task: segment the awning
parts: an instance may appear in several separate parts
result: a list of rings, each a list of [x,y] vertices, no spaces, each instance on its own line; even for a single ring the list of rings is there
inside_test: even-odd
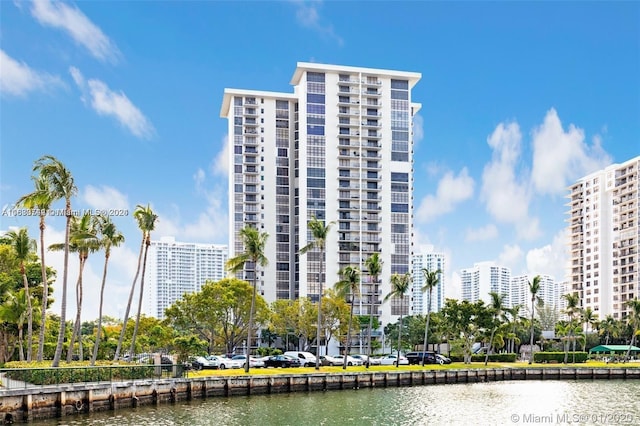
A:
[[[588,353],[626,353],[629,349],[630,345],[600,345],[590,349]],[[631,346],[631,352],[640,352],[640,348],[635,346]]]

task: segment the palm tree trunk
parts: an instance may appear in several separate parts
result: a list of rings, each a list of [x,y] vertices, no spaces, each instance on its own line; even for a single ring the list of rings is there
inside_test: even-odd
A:
[[[401,295],[400,306],[400,312],[401,310],[400,317],[398,335],[398,341],[397,354],[396,367],[399,368],[400,353],[401,343],[402,323],[403,315],[403,295]]]
[[[66,205],[66,216],[67,216],[65,232],[65,242],[64,257],[63,276],[62,289],[61,306],[60,325],[56,349],[52,363],[52,367],[58,367],[62,353],[65,332],[66,330],[66,315],[67,293],[68,266],[69,252],[69,239],[71,216],[71,207],[70,200],[67,200]]]
[[[45,258],[44,238],[45,222],[45,216],[41,214],[40,219],[40,255],[43,290],[41,313],[41,322],[39,332],[38,346],[37,357],[37,361],[42,361],[43,359],[44,338],[45,334],[46,317],[48,294],[48,288]]]
[[[96,338],[90,365],[94,366],[97,359],[98,351],[100,343],[101,338],[102,322],[102,316],[104,296],[104,292],[106,281],[108,266],[109,256],[110,256],[108,247],[105,252],[105,260],[103,269],[103,273],[101,286],[99,306],[99,312],[96,335]]]
[[[255,260],[254,266],[255,264],[253,283],[252,296],[250,312],[248,328],[247,335],[247,347],[245,369],[245,373],[248,373],[250,368],[250,354],[253,323],[254,311],[255,307],[257,280],[257,260]]]
[[[140,288],[136,320],[134,328],[130,350],[132,357],[135,352],[135,344],[139,325],[142,306],[144,287],[144,277],[146,269],[146,265],[148,250],[150,243],[150,236],[147,232],[146,238],[143,261],[142,266],[142,272],[140,284]]]
[[[71,338],[67,352],[67,361],[69,364],[72,360],[75,342],[79,335],[80,334],[82,297],[83,297],[82,290],[82,279],[83,271],[86,260],[82,255],[80,255],[79,272],[77,281],[76,286],[76,316],[74,324]]]
[[[532,305],[530,331],[530,355],[529,364],[532,364],[534,355],[533,353],[534,333],[534,304],[535,298],[532,298]]]
[[[18,333],[19,351],[19,359],[20,361],[24,361],[24,350],[23,345],[24,347],[23,336],[23,328],[21,325],[18,329]]]
[[[495,326],[492,330],[490,337],[489,346],[485,354],[485,360],[484,364],[486,367],[488,363],[489,351],[491,350],[493,343],[494,336],[495,334],[496,329]]]
[[[630,354],[632,346],[635,344],[635,339],[637,334],[639,330],[640,329],[636,328],[633,331],[633,332],[629,347],[625,355],[624,362],[627,362],[630,358]]]
[[[369,322],[368,335],[368,340],[367,357],[366,368],[369,368],[370,364],[370,360],[372,353],[372,332],[373,320],[374,300],[374,296],[372,293],[370,296],[371,299],[369,316],[370,316]]]
[[[427,351],[428,341],[428,334],[430,318],[431,306],[432,290],[433,289],[429,288],[429,292],[428,309],[425,327],[425,330],[422,357],[422,365],[424,368],[425,364],[425,352]]]
[[[133,298],[135,292],[135,288],[141,267],[143,252],[145,241],[145,236],[143,236],[140,248],[136,272],[134,277],[129,296],[128,301],[125,312],[121,330],[115,354],[114,355],[114,361],[117,361],[120,355],[121,350],[124,339],[128,319]]]
[[[24,262],[21,262],[21,270],[25,292],[25,296],[27,303],[27,308],[28,322],[27,320],[28,327],[27,350],[27,361],[31,361],[32,349],[32,326],[33,326],[31,297],[30,296],[29,287],[24,265]]]
[[[320,365],[320,346],[322,313],[322,289],[323,285],[322,278],[323,268],[324,250],[321,250],[319,279],[318,280],[319,284],[318,305],[317,324],[317,328],[316,345],[317,343],[316,364],[315,369],[319,371]]]
[[[349,353],[349,349],[351,336],[351,331],[353,314],[353,310],[354,300],[355,298],[353,294],[351,296],[350,311],[350,315],[348,325],[347,340],[346,340],[344,357],[343,368],[344,369],[346,369],[347,365],[347,358]]]

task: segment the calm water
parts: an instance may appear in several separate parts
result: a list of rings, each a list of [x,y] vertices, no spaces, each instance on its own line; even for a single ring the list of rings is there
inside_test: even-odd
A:
[[[225,398],[212,398],[155,407],[146,406],[134,409],[78,416],[32,423],[36,425],[187,425],[191,426],[206,425],[351,425],[522,425],[527,424],[640,425],[640,381],[600,381],[521,381],[447,385],[436,385],[400,388],[367,389]]]

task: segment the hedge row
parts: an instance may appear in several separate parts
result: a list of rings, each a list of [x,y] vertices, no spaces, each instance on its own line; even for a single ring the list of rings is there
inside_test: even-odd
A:
[[[6,377],[12,379],[39,385],[53,385],[63,383],[96,382],[101,381],[108,381],[131,380],[152,378],[157,376],[155,366],[107,366],[85,367],[35,368],[28,368],[5,370]]]
[[[512,353],[499,353],[497,354],[489,354],[488,362],[515,362],[518,354]],[[485,362],[485,355],[480,355],[476,354],[471,356],[471,362]],[[464,356],[454,355],[450,357],[453,362],[464,362]]]
[[[563,363],[565,359],[565,352],[535,352],[534,355],[534,362],[539,363],[545,363],[552,362]],[[568,352],[567,358],[568,362],[574,363],[574,353],[575,355],[575,363],[583,363],[587,361],[588,356],[588,352]]]

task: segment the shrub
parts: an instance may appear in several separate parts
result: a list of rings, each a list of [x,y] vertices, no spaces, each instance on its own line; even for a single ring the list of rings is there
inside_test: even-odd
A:
[[[25,362],[10,362],[5,365],[7,377],[12,379],[39,385],[49,385],[63,383],[70,383],[127,380],[144,379],[157,377],[157,369],[153,366],[133,364],[121,365],[113,365],[102,363],[93,367],[89,366],[88,363],[76,363],[72,366],[66,366],[55,368],[51,368],[49,363]]]
[[[534,352],[534,362],[539,363],[545,363],[552,362],[563,363],[565,358],[565,352]],[[588,356],[588,352],[568,352],[567,361],[573,363],[575,353],[575,363],[583,363],[587,361]]]

